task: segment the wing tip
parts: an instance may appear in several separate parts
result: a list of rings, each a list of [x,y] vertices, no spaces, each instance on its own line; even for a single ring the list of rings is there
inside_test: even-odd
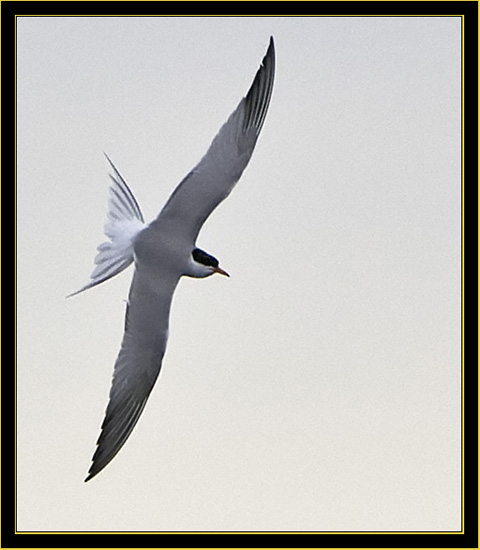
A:
[[[85,483],[89,481],[93,478],[105,468],[114,457],[116,454],[116,452],[110,457],[106,460],[102,460],[97,457],[99,447],[97,441],[97,448],[92,460],[90,467],[87,473],[87,477],[84,480]],[[117,449],[117,453],[118,451],[121,449]]]
[[[275,48],[274,43],[274,36],[272,35],[270,35],[269,44],[269,49],[272,48],[274,49]]]
[[[254,129],[257,138],[260,133],[264,123],[272,95],[275,76],[275,52],[273,34],[270,39],[268,48],[262,60],[261,64],[249,89],[244,99],[245,109],[245,116],[243,124],[243,131],[245,132]]]
[[[92,463],[87,473],[87,475],[84,481],[86,483],[92,479],[106,467],[109,461],[99,465],[95,460],[92,460]]]
[[[265,58],[270,57],[270,56],[274,58],[275,54],[275,44],[273,35],[271,35],[269,41],[269,43],[266,54],[265,53]]]

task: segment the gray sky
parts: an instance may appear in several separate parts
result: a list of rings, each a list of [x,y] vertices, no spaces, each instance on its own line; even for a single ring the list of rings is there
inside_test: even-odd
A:
[[[18,242],[18,530],[101,530],[327,530],[460,530],[461,342],[460,326],[461,102],[461,21],[460,17],[416,18],[247,18],[17,18]],[[207,221],[197,244],[218,258],[232,277],[182,281],[174,298],[168,347],[159,379],[136,429],[114,461],[91,482],[83,484],[106,407],[114,363],[122,336],[124,310],[132,269],[96,288],[68,300],[64,297],[88,282],[106,214],[108,167],[102,151],[108,153],[132,188],[148,221],[156,215],[178,182],[201,158],[218,129],[247,91],[272,35],[276,38],[277,74],[271,106],[252,161],[231,196]]]

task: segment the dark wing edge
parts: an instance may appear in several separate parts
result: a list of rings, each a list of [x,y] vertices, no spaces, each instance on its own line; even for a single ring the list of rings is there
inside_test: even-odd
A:
[[[267,51],[256,74],[252,85],[244,99],[245,105],[245,113],[243,127],[245,133],[254,127],[257,137],[259,135],[263,126],[266,116],[272,94],[275,70],[275,52],[273,36],[271,36]],[[262,73],[266,74],[265,79]]]
[[[149,275],[144,276],[139,269],[135,269],[125,316],[125,328],[121,348],[115,363],[113,377],[109,394],[109,399],[96,448],[86,481],[90,480],[109,464],[121,449],[134,429],[143,411],[160,372],[167,343],[170,306],[175,288],[180,277],[174,276],[166,278],[162,293],[149,293]]]
[[[116,362],[112,384],[109,396],[109,401],[101,428],[101,432],[96,444],[97,448],[92,458],[92,463],[85,481],[89,481],[110,463],[126,442],[137,423],[142,413],[159,374],[164,353],[159,354],[155,367],[147,370],[142,369],[137,373],[131,369],[132,365],[137,359],[137,354],[128,348],[128,344],[123,345]]]
[[[273,90],[275,71],[275,49],[273,37],[270,37],[269,46],[251,85],[248,91],[220,129],[202,159],[187,175],[175,189],[153,225],[169,220],[176,220],[174,231],[186,234],[189,239],[195,239],[202,225],[215,208],[227,197],[242,174],[252,155],[266,116]]]
[[[97,448],[92,459],[92,464],[88,472],[85,482],[90,480],[109,464],[121,449],[127,440],[139,419],[147,402],[148,396],[139,401],[132,399],[126,403],[116,407],[110,407],[110,401],[103,424],[101,434],[97,442]]]

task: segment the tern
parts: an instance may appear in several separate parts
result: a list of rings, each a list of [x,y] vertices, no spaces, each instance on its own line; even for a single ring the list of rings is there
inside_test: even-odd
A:
[[[250,160],[266,116],[272,93],[275,69],[275,52],[272,36],[268,48],[249,90],[213,140],[205,155],[175,189],[157,218],[147,225],[131,189],[107,155],[111,170],[107,221],[103,230],[109,240],[99,246],[90,282],[71,296],[104,282],[122,271],[133,262],[135,267],[126,308],[123,340],[115,365],[107,408],[86,481],[90,480],[109,464],[123,446],[137,423],[160,372],[169,333],[169,316],[173,295],[181,277],[206,278],[216,273],[228,276],[215,257],[197,247],[196,241],[203,224],[213,211],[231,192]]]

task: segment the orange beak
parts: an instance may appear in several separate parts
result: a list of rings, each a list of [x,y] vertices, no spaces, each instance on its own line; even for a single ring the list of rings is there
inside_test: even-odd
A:
[[[219,267],[215,267],[213,270],[214,272],[225,276],[230,277],[230,275],[225,271]]]

